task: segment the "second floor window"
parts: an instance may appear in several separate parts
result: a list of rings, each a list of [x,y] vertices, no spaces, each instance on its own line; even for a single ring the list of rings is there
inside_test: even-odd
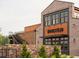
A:
[[[63,23],[68,22],[69,18],[69,13],[68,9],[64,9],[64,10],[59,11],[51,13],[52,14],[45,15],[45,24],[44,22],[45,26],[51,26],[51,25]]]
[[[51,24],[51,15],[49,15],[48,18],[48,26],[52,25]]]
[[[52,23],[55,24],[55,15],[52,15],[52,21],[53,19]]]
[[[64,12],[65,16],[65,22],[68,22],[68,20],[69,16],[68,18],[69,14],[68,11],[66,11]]]
[[[61,12],[61,23],[64,23],[64,14],[65,13]]]
[[[60,23],[60,14],[58,12],[56,15],[56,24]]]
[[[48,17],[45,17],[45,26],[48,26],[48,23],[47,25],[48,21]]]

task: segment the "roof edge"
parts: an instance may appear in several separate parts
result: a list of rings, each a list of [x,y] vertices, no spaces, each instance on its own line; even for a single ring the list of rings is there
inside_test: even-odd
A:
[[[24,27],[25,28],[30,27],[38,25],[41,25],[41,23],[37,24],[31,25]]]
[[[73,2],[62,1],[58,0],[54,0],[54,1],[49,4],[41,13],[43,13],[52,3],[53,5],[53,2],[57,2],[55,1],[67,3],[74,4]]]

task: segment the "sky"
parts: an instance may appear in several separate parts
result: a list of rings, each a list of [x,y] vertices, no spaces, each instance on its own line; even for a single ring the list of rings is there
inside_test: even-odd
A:
[[[24,31],[24,27],[31,25],[37,24],[41,23],[41,12],[52,2],[54,1],[52,0],[0,0],[0,32],[5,35],[8,35],[10,31],[11,32],[20,32]],[[64,0],[62,1],[67,1],[77,3],[75,5],[79,7],[79,0]]]

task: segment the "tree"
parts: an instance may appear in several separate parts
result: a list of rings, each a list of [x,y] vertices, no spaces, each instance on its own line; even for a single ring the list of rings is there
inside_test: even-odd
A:
[[[60,53],[60,49],[56,46],[54,48],[53,56],[57,58],[60,58],[61,57]]]
[[[24,58],[31,58],[31,55],[29,51],[27,51],[26,44],[23,44],[22,48],[21,57]]]
[[[45,48],[44,46],[41,46],[39,53],[39,57],[46,58],[47,57],[46,53]]]
[[[10,44],[10,39],[6,36],[5,35],[4,44]]]
[[[2,36],[4,35],[0,34],[0,45],[4,45],[9,43],[9,38],[6,36]]]
[[[52,58],[74,58],[74,56],[70,56],[65,54],[61,54],[60,50],[56,45],[54,48],[54,51],[52,55]]]

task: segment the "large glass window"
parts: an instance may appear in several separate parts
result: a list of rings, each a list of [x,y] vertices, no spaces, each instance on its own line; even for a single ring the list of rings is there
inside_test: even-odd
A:
[[[51,25],[51,15],[49,15],[48,18],[48,25]]]
[[[50,44],[55,45],[55,44],[62,45],[66,45],[70,42],[68,42],[68,37],[63,37],[59,38],[49,38],[44,40],[46,41],[43,41],[47,44],[49,44],[52,45]]]
[[[59,42],[56,42],[56,45],[59,45]]]
[[[52,18],[53,22],[51,23],[55,24],[55,19],[56,19],[55,15],[52,15]]]
[[[68,15],[69,17],[68,13],[69,15],[68,11],[63,12],[65,13],[64,17],[65,15],[65,22],[68,22]]]
[[[60,23],[60,16],[58,12],[56,15],[56,24]]]
[[[61,23],[64,23],[64,12],[61,12]]]
[[[52,41],[56,40],[54,39],[56,38],[52,38]]]
[[[45,39],[45,44],[48,45],[46,44],[50,45],[49,44],[51,45],[51,39]]]
[[[45,26],[49,25],[47,24],[48,18],[46,15],[45,20]]]
[[[64,41],[64,44],[68,44],[68,41]]]
[[[44,43],[47,45],[51,45],[51,42],[48,41]]]
[[[62,40],[64,40],[64,38],[59,38]]]
[[[45,39],[45,41],[48,41],[48,39]]]
[[[66,40],[68,40],[68,37],[63,38]]]
[[[61,23],[66,22],[68,22],[68,18],[69,14],[68,10],[63,10],[61,13]]]
[[[51,25],[58,24],[66,22],[68,22],[69,14],[69,13],[68,9],[65,9],[60,11],[54,12],[45,16],[45,26],[50,26]]]
[[[57,42],[59,39],[60,38],[56,38]]]

